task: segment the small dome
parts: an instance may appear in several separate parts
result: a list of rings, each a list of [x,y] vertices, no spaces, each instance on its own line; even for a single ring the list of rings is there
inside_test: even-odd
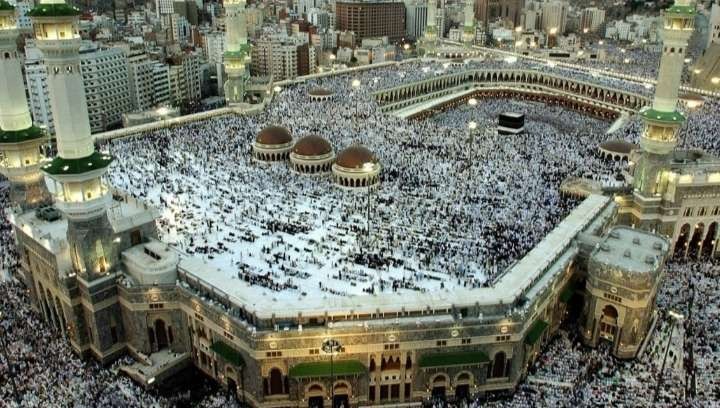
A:
[[[345,168],[353,169],[362,168],[367,163],[376,163],[377,159],[371,151],[362,145],[352,145],[341,152],[338,156],[336,162],[337,165]]]
[[[637,148],[637,145],[627,142],[623,140],[611,140],[600,144],[599,148],[609,153],[618,154],[629,154],[632,150]]]
[[[289,143],[292,141],[292,137],[290,133],[286,128],[278,126],[270,126],[265,128],[259,132],[256,138],[256,142],[263,145],[280,145]]]
[[[300,139],[293,148],[293,153],[303,156],[321,156],[332,152],[332,145],[326,140],[319,136],[307,136]]]

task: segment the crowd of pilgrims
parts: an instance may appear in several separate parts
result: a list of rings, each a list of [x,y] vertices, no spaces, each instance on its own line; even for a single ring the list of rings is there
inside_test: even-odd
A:
[[[19,263],[11,227],[4,212],[9,206],[8,188],[0,182],[0,241],[0,407],[18,408],[53,407],[64,408],[87,407],[107,408],[146,407],[150,408],[195,406],[209,408],[240,407],[236,401],[214,385],[207,385],[197,391],[200,395],[192,399],[190,393],[185,391],[168,395],[143,389],[127,377],[118,374],[119,365],[131,363],[131,359],[126,357],[113,363],[111,367],[104,367],[92,360],[81,359],[73,353],[66,338],[50,324],[33,308],[28,289],[15,278]],[[213,384],[208,378],[202,384]]]
[[[340,248],[357,256],[330,260],[328,267],[340,279],[348,279],[368,290],[412,286],[411,281],[440,276],[437,270],[452,277],[441,284],[477,285],[527,251],[576,204],[557,195],[558,184],[569,175],[601,177],[618,172],[615,164],[601,162],[594,154],[594,146],[610,137],[604,133],[608,124],[550,107],[522,102],[484,100],[475,108],[465,107],[416,123],[381,115],[367,93],[393,80],[377,72],[360,77],[366,86],[357,91],[349,91],[350,76],[324,80],[320,85],[339,92],[334,100],[325,103],[309,102],[306,86],[284,89],[266,112],[254,117],[216,119],[105,145],[118,159],[112,172],[112,183],[160,206],[163,215],[159,222],[163,235],[188,252],[220,257],[236,242],[265,241],[260,249],[269,255],[253,266],[247,249],[229,256],[240,269],[257,271],[251,279],[286,285],[273,265],[282,264],[287,277],[302,278],[302,263],[321,265],[328,253]],[[720,265],[711,261],[672,262],[658,296],[659,316],[655,334],[640,359],[625,362],[613,359],[604,346],[594,350],[580,346],[575,327],[564,327],[542,351],[529,376],[513,394],[459,405],[511,407],[558,406],[711,406],[720,400],[720,323],[717,299],[720,294]],[[29,294],[22,284],[7,277],[18,267],[11,230],[3,212],[0,227],[0,328],[4,346],[0,358],[0,399],[8,406],[171,406],[183,403],[176,397],[164,397],[141,389],[109,368],[75,357],[60,333],[54,332],[30,306]],[[349,243],[351,234],[362,236],[366,198],[333,188],[329,179],[300,177],[281,166],[261,165],[250,160],[250,144],[259,130],[271,123],[285,126],[297,137],[318,133],[331,141],[337,152],[352,143],[363,143],[377,154],[383,166],[382,186],[373,196],[371,237],[361,240],[365,252]],[[719,154],[720,142],[711,136],[717,124],[717,102],[710,101],[689,116],[682,143]],[[527,133],[520,136],[499,136],[479,131],[472,146],[466,127],[467,121],[490,124],[498,111],[521,110],[528,115]],[[420,259],[404,276],[373,276],[356,265],[382,265],[387,270],[401,266],[402,259]],[[305,245],[291,235],[269,237],[269,230],[301,231],[309,227],[331,230],[334,235],[310,235]],[[636,142],[641,123],[634,119],[615,136]],[[231,403],[223,393],[210,393],[200,406],[226,406]],[[453,68],[436,66],[428,70],[408,70],[408,76],[415,79],[449,71]],[[670,351],[657,402],[654,389],[668,343]],[[686,316],[671,335],[670,309]],[[0,185],[0,209],[8,208],[7,189]],[[292,258],[296,251],[306,252],[305,256]],[[477,264],[468,263],[472,259],[485,259]]]
[[[609,344],[601,343],[595,350],[581,345],[578,329],[574,322],[566,322],[542,349],[535,363],[529,368],[528,377],[519,385],[511,396],[497,395],[478,400],[446,403],[437,401],[434,407],[491,407],[502,408],[595,406],[600,407],[716,407],[720,398],[720,382],[716,374],[720,368],[720,310],[716,299],[720,292],[720,262],[707,260],[701,261],[680,260],[668,262],[666,275],[658,294],[658,317],[652,336],[636,360],[619,360],[609,355]],[[668,315],[671,310],[685,317],[677,323]]]
[[[657,297],[658,317],[655,330],[643,353],[637,360],[621,361],[609,356],[606,344],[592,350],[580,344],[574,323],[566,322],[541,351],[526,380],[519,385],[512,395],[491,395],[484,399],[459,403],[435,402],[434,406],[491,407],[604,406],[712,407],[720,398],[720,381],[715,374],[720,370],[720,308],[716,300],[720,295],[720,264],[716,261],[681,261],[668,262],[666,275]],[[7,407],[155,407],[190,406],[189,393],[181,392],[170,395],[161,395],[156,391],[146,391],[117,372],[119,364],[130,363],[126,357],[109,367],[103,367],[91,360],[83,360],[74,355],[65,339],[32,308],[28,290],[19,282],[10,277],[18,266],[15,257],[7,257],[3,264],[3,277],[0,281],[0,336],[3,342],[0,357],[0,401]],[[193,406],[217,408],[239,406],[238,402],[221,390],[211,390],[193,402]],[[0,248],[3,254],[14,254],[14,245],[8,221],[3,217],[0,230]],[[685,317],[674,328],[668,313],[671,309]],[[668,356],[661,385],[656,395],[658,380],[666,351]],[[8,206],[7,189],[0,189],[0,203],[4,209]]]
[[[163,209],[159,225],[162,238],[190,254],[197,254],[235,277],[277,293],[287,291],[303,295],[315,290],[330,295],[349,295],[396,290],[421,291],[481,286],[528,252],[578,203],[562,196],[557,189],[566,177],[613,178],[621,171],[616,164],[604,162],[594,154],[597,144],[615,136],[605,134],[610,123],[542,104],[486,99],[474,108],[453,109],[430,120],[410,121],[383,114],[369,94],[382,83],[389,87],[387,76],[375,70],[353,76],[339,76],[283,89],[262,113],[251,116],[218,118],[108,143],[102,147],[118,158],[111,170],[111,184]],[[375,152],[382,166],[380,187],[369,195],[337,188],[330,177],[309,177],[294,173],[284,164],[267,165],[251,159],[251,145],[259,131],[270,124],[287,127],[296,140],[307,135],[319,135],[330,141],[337,153],[356,142]],[[498,135],[493,131],[480,131],[471,139],[466,125],[471,120],[494,127],[498,112],[515,109],[527,114],[526,134],[515,136]],[[334,98],[325,102],[311,101],[307,92],[316,85],[336,92]],[[423,69],[405,69],[399,71],[413,77],[426,75]],[[362,86],[355,91],[350,87],[351,80],[360,78]],[[436,69],[445,70],[445,64],[425,63]]]

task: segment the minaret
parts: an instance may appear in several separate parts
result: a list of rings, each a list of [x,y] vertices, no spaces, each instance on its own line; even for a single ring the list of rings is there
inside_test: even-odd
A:
[[[250,46],[248,42],[245,10],[246,0],[224,0],[224,6],[226,15],[225,19],[226,33],[226,51],[224,55],[224,65],[227,79],[224,85],[225,97],[229,105],[241,103],[244,101],[245,89],[245,84],[249,76],[247,67],[250,63],[251,58],[250,53]]]
[[[678,94],[687,46],[694,29],[694,21],[696,14],[694,0],[677,0],[674,4],[663,13],[663,47],[654,99],[651,107],[641,113],[644,123],[644,129],[640,139],[642,155],[634,170],[634,185],[636,194],[645,197],[657,196],[664,192],[662,170],[667,167],[669,156],[677,146],[677,135],[686,118],[677,110]]]
[[[41,169],[49,176],[48,187],[54,198],[56,206],[68,220],[67,236],[74,270],[87,283],[107,274],[116,258],[112,243],[113,231],[106,213],[113,198],[104,175],[113,159],[109,155],[96,152],[90,129],[86,97],[80,71],[80,37],[78,29],[78,18],[80,11],[61,0],[43,0],[27,14],[32,17],[37,46],[43,53],[48,73],[47,83],[55,128],[59,155]]]
[[[33,127],[24,88],[20,60],[16,43],[18,34],[14,7],[5,1],[0,0],[0,171],[11,183],[10,197],[13,204],[23,210],[36,208],[50,202],[49,194],[44,184],[40,167],[45,159],[40,150],[44,140],[43,133],[38,127]]]
[[[475,27],[474,4],[474,0],[465,0],[464,13],[463,42],[470,44],[474,43],[476,31]]]

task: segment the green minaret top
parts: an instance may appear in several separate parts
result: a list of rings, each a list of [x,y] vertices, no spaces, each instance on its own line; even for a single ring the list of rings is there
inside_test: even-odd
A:
[[[55,0],[47,0],[38,4],[26,14],[31,17],[50,17],[73,16],[81,15],[81,11],[77,7],[69,5],[62,0],[59,1]]]

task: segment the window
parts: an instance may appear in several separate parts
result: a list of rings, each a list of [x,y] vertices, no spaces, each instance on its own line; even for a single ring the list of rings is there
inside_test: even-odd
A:
[[[439,340],[436,342],[436,346],[439,347],[443,347],[447,345],[447,341],[445,340]]]
[[[280,351],[268,351],[270,352],[266,352],[266,357],[273,358],[282,356],[282,352]]]
[[[469,338],[464,338],[461,340],[461,344],[465,345],[470,344],[471,344],[471,339]]]

